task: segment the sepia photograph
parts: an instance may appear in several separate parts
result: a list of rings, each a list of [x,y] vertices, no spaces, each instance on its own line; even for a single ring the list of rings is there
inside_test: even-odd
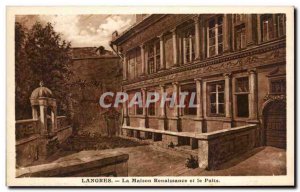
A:
[[[7,99],[10,104],[7,108],[7,186],[279,186],[294,186],[294,128],[294,7],[211,7],[206,9],[201,7],[186,7],[181,9],[162,7],[158,12],[156,8],[102,7],[7,7]]]

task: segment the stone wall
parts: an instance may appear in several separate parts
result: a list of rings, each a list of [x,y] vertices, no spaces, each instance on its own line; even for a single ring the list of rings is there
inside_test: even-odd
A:
[[[20,178],[21,177],[64,177],[68,176],[77,177],[86,177],[109,176],[128,176],[128,163],[129,155],[127,154],[113,152],[109,153],[99,151],[96,155],[95,152],[91,153],[88,151],[84,151],[65,157],[52,163],[34,166],[22,168],[17,169],[16,173],[16,177]]]
[[[36,134],[30,137],[16,141],[16,166],[19,167],[27,166],[31,164],[39,159],[39,152],[42,151],[41,147],[41,143],[42,143],[40,135]]]
[[[72,135],[72,127],[70,126],[66,126],[68,127],[63,128],[59,130],[58,129],[57,136],[59,143],[63,143],[66,139]]]
[[[72,89],[70,99],[70,103],[72,110],[72,116],[73,126],[75,130],[81,130],[92,133],[98,132],[96,133],[106,134],[106,126],[104,118],[101,114],[105,111],[100,107],[99,103],[99,99],[102,93],[109,91],[116,92],[121,90],[122,72],[122,67],[119,62],[119,57],[115,55],[94,55],[91,57],[87,54],[94,54],[96,48],[90,48],[88,53],[85,55],[79,55],[78,57],[74,58],[70,69],[73,73],[73,79],[69,81],[72,85]],[[79,47],[77,51],[80,52]]]
[[[32,135],[37,134],[39,133],[38,122],[38,120],[28,119],[24,120],[17,120],[16,123],[16,127],[15,125],[16,131],[16,138],[17,140],[29,137]]]
[[[23,167],[28,166],[32,164],[36,161],[45,159],[50,155],[55,152],[55,150],[59,147],[58,145],[67,139],[72,133],[72,127],[68,124],[66,116],[57,116],[57,129],[52,136],[52,138],[49,138],[45,135],[41,135],[38,120],[29,119],[25,120],[20,120],[16,121],[16,163],[17,167]]]
[[[61,116],[57,117],[57,125],[58,123],[57,132],[57,138],[59,142],[59,143],[63,143],[67,138],[71,136],[73,131],[71,126],[67,124],[67,117],[65,116]]]
[[[201,135],[198,140],[198,159],[200,168],[215,169],[222,163],[223,163],[254,148],[256,146],[258,138],[257,135],[257,125],[247,125],[244,126],[228,129],[202,134]]]
[[[159,126],[157,117],[148,117],[148,127],[150,127],[154,129],[159,129]]]
[[[259,145],[258,129],[258,125],[248,125],[215,131],[208,133],[175,132],[171,130],[159,130],[151,128],[134,127],[128,126],[123,126],[122,131],[122,135],[129,137],[134,137],[140,139],[146,139],[156,141],[161,141],[162,146],[168,147],[172,142],[173,147],[188,146],[193,150],[198,148],[198,160],[200,168],[209,169],[217,169],[219,165],[246,152],[251,150]]]

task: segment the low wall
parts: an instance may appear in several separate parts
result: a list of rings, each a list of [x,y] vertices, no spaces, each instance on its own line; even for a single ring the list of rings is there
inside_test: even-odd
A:
[[[72,128],[71,126],[67,126],[63,128],[62,128],[57,131],[57,136],[59,143],[62,143],[68,138],[72,135]]]
[[[41,138],[39,134],[36,134],[29,137],[21,139],[16,141],[16,163],[17,167],[21,167],[30,165],[31,164],[39,159],[39,154],[41,150],[42,152],[41,146],[41,142],[42,142]]]
[[[128,176],[128,164],[127,162],[129,158],[128,154],[113,152],[107,153],[109,152],[98,151],[97,153],[94,151],[81,151],[81,152],[64,157],[57,160],[52,163],[34,166],[22,168],[17,169],[16,173],[16,177],[20,178],[21,177],[64,177],[68,176],[77,177],[86,177],[109,176]]]
[[[153,139],[153,141],[162,141],[163,146],[167,146],[171,144],[171,142],[176,146],[186,145],[190,146],[190,149],[198,149],[198,155],[199,167],[201,168],[216,169],[220,164],[225,162],[254,148],[256,145],[259,138],[257,135],[257,125],[246,125],[238,127],[219,130],[208,133],[188,132],[180,132],[165,130],[160,130],[148,128],[125,126],[122,127],[122,131],[123,135],[130,137]],[[159,136],[160,139],[156,139],[155,136]],[[152,135],[152,137],[145,137],[148,135]]]
[[[150,127],[154,129],[159,129],[159,121],[158,117],[148,117],[148,127]]]
[[[35,134],[39,134],[38,120],[28,119],[24,120],[17,120],[15,126],[16,132],[16,140],[20,140],[21,139],[30,137]]]
[[[247,125],[244,126],[217,131],[209,133],[202,134],[198,138],[198,155],[199,167],[202,168],[213,169],[217,168],[220,164],[225,162],[254,148],[256,143],[257,138],[256,135],[257,125]]]
[[[40,135],[39,125],[38,120],[29,119],[25,120],[20,120],[16,121],[16,126],[15,124],[16,132],[16,163],[17,167],[21,167],[28,166],[38,160],[42,160],[46,158],[50,155],[54,153],[58,146],[59,145],[55,143],[61,143],[65,141],[72,133],[72,127],[68,125],[68,123],[65,116],[57,116],[57,129],[54,133],[54,137],[51,139],[44,135]]]

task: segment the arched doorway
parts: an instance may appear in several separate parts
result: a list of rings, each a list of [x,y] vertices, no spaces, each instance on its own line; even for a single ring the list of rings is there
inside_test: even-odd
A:
[[[286,102],[282,101],[278,101],[274,100],[276,101],[271,101],[267,103],[263,111],[264,132],[265,143],[267,146],[271,146],[281,148],[286,148]]]

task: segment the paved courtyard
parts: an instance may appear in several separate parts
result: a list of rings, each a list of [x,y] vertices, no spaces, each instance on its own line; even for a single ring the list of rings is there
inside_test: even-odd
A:
[[[207,176],[221,176],[232,175],[236,176],[251,175],[281,175],[286,174],[286,154],[285,150],[271,147],[261,147],[243,155],[222,165],[219,170],[208,171],[200,168],[194,169],[189,169],[185,167],[186,158],[190,155],[180,152],[149,145],[148,145],[134,147],[111,149],[121,152],[129,154],[128,169],[129,167],[129,176],[194,176],[198,175]]]
[[[286,152],[282,149],[271,147],[259,147],[239,157],[227,162],[219,167],[218,170],[207,170],[198,168],[194,169],[188,169],[185,165],[186,159],[191,155],[183,150],[164,148],[158,145],[149,144],[140,141],[123,138],[108,138],[99,136],[94,138],[86,137],[76,137],[65,143],[62,150],[61,150],[50,158],[45,162],[39,162],[44,163],[51,162],[61,158],[68,158],[69,155],[75,154],[84,150],[86,155],[95,155],[104,152],[120,152],[129,154],[128,167],[128,172],[129,176],[192,176],[196,175],[203,176],[222,176],[231,175],[235,176],[252,175],[282,175],[286,174]],[[193,150],[192,153],[197,155],[197,150]]]

